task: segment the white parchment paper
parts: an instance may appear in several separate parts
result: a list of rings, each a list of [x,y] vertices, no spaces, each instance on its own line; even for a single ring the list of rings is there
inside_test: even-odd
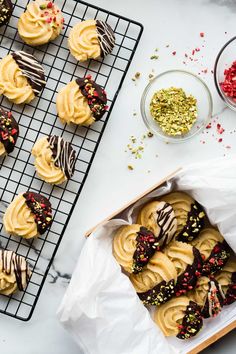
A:
[[[86,354],[154,354],[159,353],[163,354],[178,353],[185,354],[231,322],[236,318],[236,303],[225,307],[217,319],[204,320],[204,328],[195,338],[185,341],[173,337],[166,339],[153,321],[149,312],[142,304],[136,294],[134,289],[127,276],[123,273],[112,255],[112,239],[117,228],[128,223],[135,222],[137,211],[140,205],[155,197],[165,194],[172,190],[178,190],[185,191],[194,197],[205,209],[212,224],[218,227],[231,247],[236,251],[236,156],[229,158],[218,159],[192,165],[183,169],[170,180],[138,202],[122,215],[122,219],[113,219],[98,229],[89,237],[84,246],[76,267],[70,284],[58,311],[60,321],[73,336],[78,344]]]

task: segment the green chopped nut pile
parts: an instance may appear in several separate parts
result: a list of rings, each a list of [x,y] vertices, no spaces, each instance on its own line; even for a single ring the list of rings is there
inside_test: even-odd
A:
[[[182,88],[171,87],[166,89],[162,89],[158,91],[153,95],[150,105],[150,111],[153,118],[157,121],[164,133],[168,135],[174,136],[178,136],[183,135],[189,132],[197,119],[197,102],[196,98],[191,95],[187,95]]]

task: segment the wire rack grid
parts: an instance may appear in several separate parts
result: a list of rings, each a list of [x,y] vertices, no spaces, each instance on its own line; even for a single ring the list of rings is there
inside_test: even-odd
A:
[[[17,21],[29,1],[25,2],[15,0],[13,15],[8,25],[0,29],[0,54],[1,58],[13,51],[23,50],[32,54],[42,63],[46,72],[47,82],[46,87],[40,96],[28,105],[20,106],[11,103],[2,96],[0,105],[4,108],[12,111],[13,115],[19,124],[20,134],[14,152],[0,161],[0,246],[5,249],[12,250],[25,257],[30,264],[32,271],[32,275],[26,290],[9,296],[0,295],[0,312],[21,320],[30,320],[50,267],[87,176],[113,106],[139,42],[143,29],[141,24],[92,5],[82,1],[66,0],[56,0],[57,4],[62,10],[65,20],[65,28],[62,35],[52,42],[39,48],[33,48],[23,43],[17,32]],[[56,95],[60,88],[77,77],[82,77],[90,73],[96,81],[105,88],[108,94],[109,110],[103,119],[93,124],[90,128],[62,125],[57,117],[55,103]],[[53,209],[53,223],[49,231],[36,239],[28,240],[8,234],[4,231],[2,218],[7,207],[16,195],[29,190],[40,193],[49,198]],[[60,186],[52,186],[40,180],[35,172],[34,162],[30,152],[36,140],[45,135],[59,135],[70,141],[77,152],[76,170],[72,179]],[[80,21],[91,18],[103,20],[110,24],[116,34],[116,43],[113,53],[102,60],[79,63],[70,55],[67,44],[68,35],[71,28]]]

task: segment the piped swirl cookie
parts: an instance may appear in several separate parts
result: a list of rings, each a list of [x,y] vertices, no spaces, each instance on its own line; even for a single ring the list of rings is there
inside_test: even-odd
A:
[[[46,82],[45,80],[44,69],[34,56],[23,51],[17,51],[19,52],[14,52],[8,55],[0,61],[0,94],[5,96],[14,103],[19,104],[28,103],[32,101],[36,96],[38,96],[45,86]]]
[[[11,112],[8,112],[1,108],[0,109],[0,156],[4,156],[6,154],[10,154],[14,149],[19,133],[19,128],[18,124],[13,117]]]
[[[202,274],[205,275],[213,274],[223,268],[230,256],[230,249],[220,232],[212,228],[204,229],[194,241],[192,241],[192,245],[196,247],[200,251],[202,258],[204,262],[203,265]]]
[[[57,113],[62,122],[68,124],[73,123],[79,125],[89,126],[96,121],[101,119],[107,110],[108,109],[107,102],[107,96],[105,90],[99,85],[92,80],[90,75],[84,78],[79,78],[71,82],[61,89],[58,94],[56,100]]]
[[[4,25],[10,20],[13,10],[13,5],[11,1],[12,0],[0,0],[0,27]]]
[[[149,230],[142,226],[137,224],[132,224],[134,225],[129,225],[119,228],[114,237],[113,242],[113,254],[119,264],[129,273],[134,273],[136,274],[142,271],[144,266],[148,263],[150,259],[159,248],[159,244],[156,238],[153,233]]]
[[[174,192],[167,195],[161,197],[161,201],[162,200],[170,204],[174,210],[175,215],[177,220],[177,225],[176,240],[184,242],[190,242],[197,237],[199,233],[202,229],[204,225],[204,218],[205,214],[202,208],[199,203],[198,203],[191,197],[185,193],[181,192]]]
[[[154,320],[159,327],[162,331],[165,336],[175,336],[180,339],[188,339],[196,335],[201,329],[203,325],[203,322],[200,309],[198,305],[185,296],[180,297],[171,299],[171,300],[157,308],[154,315]]]
[[[61,11],[56,4],[51,1],[43,0],[38,0],[30,2],[27,6],[26,10],[20,17],[18,24],[18,28],[19,34],[23,41],[29,45],[33,46],[37,46],[42,45],[54,40],[57,36],[58,37],[62,30],[64,25],[64,19]]]
[[[153,232],[158,239],[160,246],[164,247],[171,241],[174,236],[177,229],[177,221],[173,209],[170,204],[160,201],[154,201],[145,205],[140,211],[136,222],[146,227]]]
[[[70,31],[68,43],[71,54],[75,57],[78,61],[83,62],[89,59],[94,59],[103,58],[107,55],[111,53],[114,47],[115,43],[115,38],[114,33],[112,29],[108,24],[103,21],[90,19],[90,20],[82,21],[74,26]]]
[[[28,282],[31,274],[28,263],[26,261],[23,257],[18,255],[12,251],[4,250],[0,250],[0,294],[9,295],[15,293],[17,290],[22,291],[26,288]]]
[[[201,313],[204,318],[215,317],[221,312],[225,297],[221,287],[217,280],[213,278],[205,277],[207,276],[203,276],[198,279],[195,289],[188,294],[188,297],[199,305],[201,309]]]
[[[194,247],[192,245],[185,243],[176,241],[172,241],[163,251],[168,257],[171,261],[176,269],[177,275],[177,281],[175,285],[175,295],[178,296],[183,295],[194,288],[197,282],[198,277],[201,275],[202,267],[203,263],[200,252]]]
[[[69,142],[65,141],[62,137],[56,136],[48,136],[40,139],[36,142],[32,150],[32,154],[35,158],[35,164],[36,170],[41,179],[48,183],[53,184],[60,184],[72,177],[75,169],[76,153]]]
[[[224,303],[224,305],[228,305],[236,301],[236,257],[235,255],[231,255],[225,266],[223,267],[222,271],[218,272],[215,276],[216,280],[218,281],[221,286],[225,296]]]
[[[174,288],[176,281],[177,277],[177,273],[175,267],[165,254],[161,252],[157,251],[146,266],[141,273],[135,274],[131,274],[130,279],[139,297],[145,305],[146,304],[154,305],[156,306],[164,303],[174,296]]]
[[[27,192],[17,196],[8,207],[4,215],[3,219],[3,223],[6,230],[9,233],[20,236],[27,239],[40,235],[44,234],[51,225],[52,221],[52,212],[51,205],[48,199],[42,195],[31,192]]]

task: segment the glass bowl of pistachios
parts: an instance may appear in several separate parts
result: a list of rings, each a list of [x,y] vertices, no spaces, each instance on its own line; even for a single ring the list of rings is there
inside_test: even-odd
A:
[[[145,124],[150,131],[166,142],[178,143],[183,142],[193,137],[203,130],[208,124],[212,116],[213,105],[210,91],[204,81],[196,75],[188,71],[175,69],[163,72],[151,80],[144,91],[141,100],[141,113]]]

